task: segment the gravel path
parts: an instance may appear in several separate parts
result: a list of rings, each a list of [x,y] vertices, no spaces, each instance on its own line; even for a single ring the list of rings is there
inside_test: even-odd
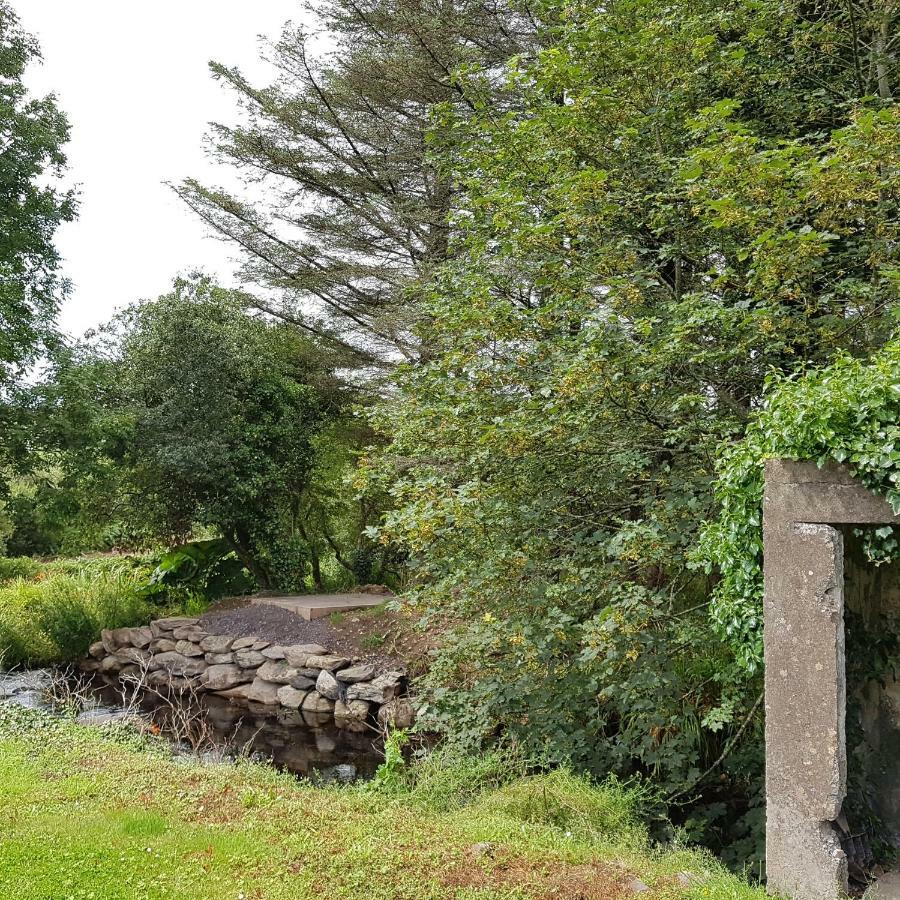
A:
[[[376,664],[381,669],[406,667],[395,657],[374,651],[369,651],[360,645],[360,633],[349,633],[332,625],[328,618],[323,618],[307,621],[295,613],[279,607],[262,605],[254,606],[248,604],[226,609],[210,609],[201,618],[201,626],[210,633],[238,636],[255,636],[260,639],[283,645],[310,643],[320,644],[330,652],[347,656]]]

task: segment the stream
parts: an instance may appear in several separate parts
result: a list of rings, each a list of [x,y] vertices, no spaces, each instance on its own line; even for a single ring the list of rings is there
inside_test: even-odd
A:
[[[137,717],[146,726],[168,738],[174,755],[195,757],[211,762],[247,755],[257,761],[268,760],[281,769],[322,782],[336,781],[347,782],[371,777],[383,759],[378,735],[373,732],[360,734],[329,727],[310,728],[298,711],[252,703],[241,703],[208,695],[190,698],[141,691],[131,697],[123,696],[123,692],[97,682],[88,684],[74,678],[71,682],[79,700],[76,721],[88,726]],[[72,715],[54,702],[54,686],[67,675],[49,668],[18,672],[0,672],[0,703],[11,703],[60,715]]]

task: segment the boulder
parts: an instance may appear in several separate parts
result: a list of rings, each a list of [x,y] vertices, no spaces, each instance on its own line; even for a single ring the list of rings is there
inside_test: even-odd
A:
[[[262,651],[270,646],[270,642],[263,640],[257,640],[251,645],[251,649],[258,651]]]
[[[348,658],[330,655],[310,655],[305,662],[305,667],[323,670],[334,671],[347,667],[351,663]]]
[[[270,645],[260,651],[266,659],[276,661],[285,659],[285,648],[280,645]]]
[[[143,650],[132,647],[125,647],[115,652],[114,656],[121,661],[125,665],[142,665],[151,659],[151,653],[147,650]]]
[[[202,676],[201,683],[207,689],[213,691],[222,691],[253,680],[253,675],[240,667],[232,664],[214,664],[209,666]]]
[[[307,664],[307,659],[311,656],[327,654],[327,650],[320,645],[316,644],[302,644],[282,647],[285,657],[290,664],[297,668],[304,668]]]
[[[130,645],[130,628],[120,628],[116,629],[102,629],[100,639],[107,653],[111,654],[122,648]]]
[[[240,649],[233,652],[234,657],[236,664],[244,668],[257,668],[266,662],[265,657],[258,651],[250,649]]]
[[[368,664],[358,664],[337,672],[337,680],[343,683],[348,684],[371,680],[375,674],[375,669],[374,665]]]
[[[205,653],[220,654],[228,652],[231,648],[234,641],[234,637],[227,635],[208,635],[200,641],[200,647]]]
[[[399,672],[389,672],[369,682],[362,682],[349,686],[346,696],[348,700],[359,699],[380,704],[387,702],[397,696],[400,692],[404,675]]]
[[[270,660],[266,660],[260,667],[257,673],[258,677],[268,681],[286,685],[291,683],[292,679],[298,676],[298,670],[292,667],[284,660],[278,661]]]
[[[268,705],[279,705],[279,700],[278,695],[279,685],[257,678],[251,684],[246,696],[246,700]]]
[[[296,689],[288,685],[284,685],[278,689],[277,696],[279,701],[282,706],[295,710],[300,708],[309,692]]]
[[[78,665],[81,671],[88,673],[99,671],[102,664],[101,660],[92,658],[88,658],[80,661]]]
[[[88,651],[89,656],[95,659],[102,659],[106,654],[105,646],[102,641],[98,641],[91,644]]]
[[[141,626],[130,629],[129,643],[134,647],[141,649],[147,648],[151,643],[154,638],[154,636],[149,626]]]
[[[112,655],[109,655],[100,661],[99,671],[106,673],[117,673],[124,665],[123,661]]]
[[[151,658],[150,665],[152,669],[160,669],[174,675],[190,677],[202,674],[207,668],[206,662],[199,658],[189,658],[175,651],[160,653]]]
[[[174,651],[188,657],[201,657],[205,654],[198,644],[185,640],[177,640]]]
[[[172,633],[173,638],[177,641],[188,641],[198,643],[208,636],[208,633],[200,627],[191,625],[193,626],[183,626],[175,628]]]
[[[169,638],[159,638],[150,643],[150,650],[153,652],[171,652],[176,650],[176,642]]]
[[[336,727],[340,729],[357,732],[362,732],[368,729],[367,722],[370,710],[370,704],[363,700],[351,700],[347,701],[338,699],[335,704],[334,713]]]
[[[223,653],[206,653],[204,657],[208,665],[222,665],[234,663],[234,654],[229,652]]]
[[[290,680],[290,685],[299,690],[308,690],[314,688],[316,683],[316,678],[302,674],[298,674]],[[304,670],[297,670],[301,672]]]
[[[409,699],[395,698],[382,705],[378,711],[377,719],[382,729],[408,729],[414,724],[416,716],[415,709]]]
[[[333,718],[334,702],[322,696],[316,691],[311,691],[304,700],[301,709],[304,722],[307,726],[313,729],[319,729],[327,726],[331,723]]]
[[[316,683],[316,689],[318,693],[327,698],[335,701],[339,699],[341,695],[341,686],[335,677],[328,671],[323,668],[318,677]]]
[[[244,637],[233,640],[231,649],[235,651],[243,649],[252,648],[252,645],[258,640],[254,635],[253,637]]]

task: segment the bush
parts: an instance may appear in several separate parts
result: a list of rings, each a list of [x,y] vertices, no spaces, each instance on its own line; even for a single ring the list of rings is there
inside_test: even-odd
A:
[[[147,568],[130,558],[103,558],[88,560],[64,560],[48,564],[32,573],[31,579],[19,577],[0,585],[0,658],[4,666],[49,664],[74,660],[83,655],[102,629],[142,624],[161,612],[159,606],[139,596],[137,588],[147,576]]]
[[[19,578],[30,579],[41,569],[39,563],[29,557],[14,557],[12,558],[0,558],[0,584],[3,584],[14,579]]]

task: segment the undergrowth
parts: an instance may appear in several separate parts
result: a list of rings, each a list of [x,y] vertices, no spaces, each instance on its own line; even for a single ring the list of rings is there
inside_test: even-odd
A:
[[[5,667],[24,665],[43,665],[74,660],[85,653],[102,629],[141,624],[160,614],[161,604],[141,597],[137,589],[148,577],[148,567],[143,559],[103,557],[79,560],[70,559],[41,563],[19,559],[0,559],[0,653]]]

